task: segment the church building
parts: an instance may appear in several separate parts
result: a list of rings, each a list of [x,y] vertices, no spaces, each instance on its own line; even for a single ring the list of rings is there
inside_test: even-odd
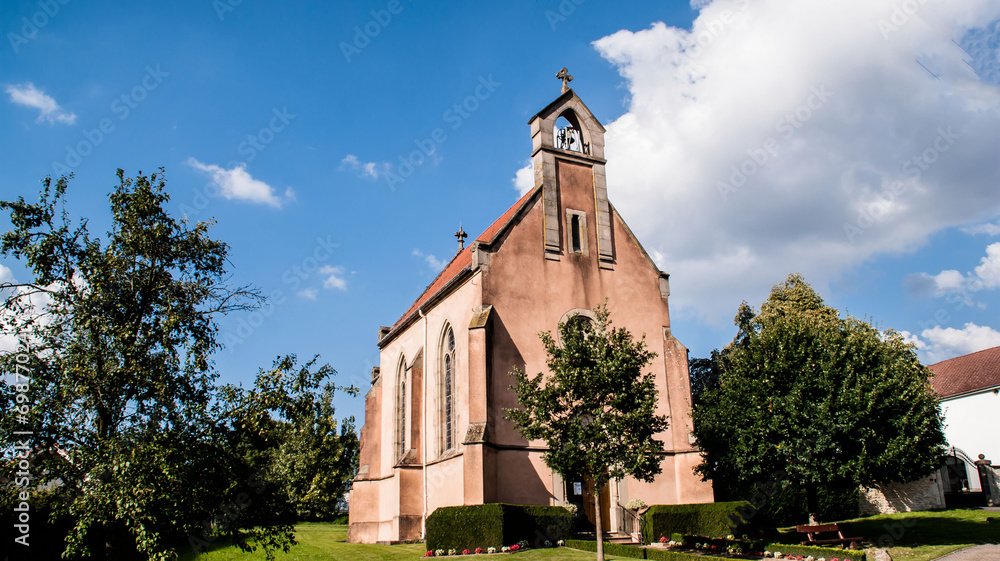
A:
[[[546,371],[546,353],[538,334],[543,331],[557,332],[557,325],[576,315],[593,316],[591,309],[607,301],[613,323],[645,341],[657,356],[647,370],[655,374],[659,398],[658,414],[668,416],[669,428],[657,436],[665,445],[661,473],[651,484],[629,478],[609,483],[601,498],[603,525],[612,532],[626,529],[624,504],[636,497],[651,505],[713,502],[712,487],[693,472],[701,457],[692,444],[691,402],[686,349],[673,335],[668,314],[669,276],[658,269],[610,202],[606,183],[603,127],[568,84],[572,78],[562,69],[563,93],[530,120],[535,186],[466,247],[461,246],[465,232],[459,232],[460,251],[393,325],[379,330],[380,365],[372,370],[371,386],[366,395],[358,472],[350,496],[349,541],[367,543],[422,539],[425,519],[438,507],[490,503],[542,505],[576,504],[593,521],[595,502],[585,481],[564,480],[543,463],[544,443],[525,440],[504,417],[504,409],[518,407],[509,372],[516,367],[532,375]]]

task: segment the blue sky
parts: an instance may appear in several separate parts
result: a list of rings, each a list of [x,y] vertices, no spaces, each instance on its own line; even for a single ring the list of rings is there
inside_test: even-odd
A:
[[[41,177],[72,170],[71,207],[99,233],[107,229],[107,197],[120,166],[129,176],[166,167],[172,211],[194,220],[217,219],[214,235],[230,244],[234,283],[253,283],[273,298],[259,313],[230,315],[219,322],[227,348],[216,357],[223,381],[246,381],[280,354],[320,355],[340,372],[340,382],[364,386],[377,359],[377,327],[392,324],[453,254],[458,226],[476,236],[523,192],[531,146],[527,120],[560,93],[556,71],[568,66],[575,90],[607,127],[609,196],[661,268],[671,274],[673,331],[697,357],[725,344],[734,335],[731,320],[741,300],[757,305],[790,272],[802,272],[833,306],[910,336],[928,363],[999,344],[1000,204],[998,26],[1000,7],[985,1],[936,2],[731,0],[613,4],[595,0],[531,1],[473,4],[401,1],[335,3],[217,0],[129,3],[38,0],[0,6],[0,197],[36,197]],[[340,398],[339,414],[363,417],[362,398]],[[26,280],[23,265],[7,259],[0,277]]]

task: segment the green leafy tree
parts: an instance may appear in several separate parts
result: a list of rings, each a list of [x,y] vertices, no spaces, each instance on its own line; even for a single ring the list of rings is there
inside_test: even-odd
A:
[[[719,354],[717,350],[713,350],[709,358],[693,358],[689,360],[689,376],[692,399],[694,404],[699,403],[703,394],[718,387],[720,374],[718,362],[719,360]]]
[[[852,317],[842,318],[796,273],[774,288],[758,314],[743,302],[736,316],[737,336],[720,354],[719,388],[705,392],[694,410],[695,434],[704,459],[696,471],[715,482],[748,486],[765,482],[784,481],[805,490],[810,519],[817,513],[817,490],[911,481],[927,475],[940,465],[944,440],[939,406],[928,383],[929,370],[919,363],[913,347],[894,331],[883,332],[866,322]]]
[[[65,557],[172,559],[176,544],[209,528],[248,550],[262,544],[270,556],[275,548],[287,549],[292,537],[289,525],[264,525],[274,494],[257,492],[266,487],[262,482],[232,476],[243,460],[226,449],[226,435],[211,413],[215,376],[210,357],[217,348],[215,319],[219,314],[255,307],[261,299],[250,287],[231,287],[227,281],[227,245],[209,237],[210,224],[178,221],[163,209],[169,199],[162,173],[127,178],[118,170],[118,184],[110,195],[111,226],[103,240],[90,238],[86,220],[74,223],[64,205],[69,178],[44,179],[39,202],[3,201],[0,207],[10,213],[12,229],[1,237],[0,254],[23,261],[33,277],[30,282],[0,284],[5,300],[1,317],[3,334],[19,338],[19,348],[0,354],[0,373],[24,385],[0,384],[0,430],[29,430],[35,485],[56,484],[61,512],[72,514],[73,526],[65,542]],[[18,451],[5,448],[5,460]]]
[[[603,560],[603,549],[600,492],[612,478],[620,479],[628,475],[648,482],[661,472],[661,456],[665,445],[654,437],[668,427],[667,418],[656,414],[657,392],[653,374],[643,374],[642,370],[657,355],[647,349],[644,337],[637,342],[627,330],[612,328],[607,307],[603,305],[595,310],[596,321],[592,323],[583,316],[577,316],[558,326],[560,343],[547,331],[539,335],[546,349],[549,372],[530,377],[518,368],[511,373],[517,380],[513,387],[522,408],[506,410],[506,416],[527,440],[543,440],[548,448],[542,458],[551,469],[567,478],[578,475],[593,482],[596,513],[597,559]]]
[[[336,391],[343,391],[352,396],[357,396],[358,388],[337,386],[331,381],[337,372],[327,364],[317,367],[318,356],[298,367],[295,354],[275,359],[272,369],[259,371],[254,387],[249,391],[237,386],[225,386],[221,392],[226,412],[219,415],[229,427],[232,438],[230,446],[246,458],[247,464],[265,472],[267,481],[274,481],[288,507],[287,514],[296,520],[329,520],[340,514],[339,506],[343,501],[347,485],[357,471],[359,444],[353,417],[346,419],[338,428],[333,401]]]

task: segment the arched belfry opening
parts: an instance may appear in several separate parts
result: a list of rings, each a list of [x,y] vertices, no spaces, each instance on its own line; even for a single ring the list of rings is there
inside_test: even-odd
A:
[[[529,121],[532,138],[532,159],[536,186],[541,186],[545,212],[544,221],[544,259],[558,261],[565,256],[582,256],[586,258],[593,254],[584,235],[588,229],[586,216],[590,215],[596,236],[597,262],[601,269],[613,269],[615,262],[614,240],[612,234],[612,216],[607,194],[604,152],[604,135],[606,130],[568,84],[573,78],[563,68],[556,77],[563,81],[562,93]],[[567,206],[564,202],[571,184],[574,195],[569,197],[579,202]],[[583,200],[589,201],[584,206],[594,205],[594,209],[580,208]],[[581,189],[587,189],[587,196],[583,198]]]
[[[556,120],[553,133],[555,147],[565,150],[582,153],[586,155],[590,155],[590,145],[589,138],[576,115],[570,108],[561,114]]]

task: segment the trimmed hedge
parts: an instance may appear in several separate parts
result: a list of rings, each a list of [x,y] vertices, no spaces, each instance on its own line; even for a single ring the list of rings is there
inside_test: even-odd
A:
[[[493,503],[489,504],[437,508],[428,518],[426,524],[426,549],[469,549],[495,547],[499,549],[505,545],[511,545],[525,539],[538,548],[546,540],[553,542],[570,536],[574,517],[563,507],[549,506],[516,505]]]
[[[678,552],[661,549],[648,548],[646,550],[646,559],[661,561],[705,561],[706,557],[701,555],[691,554],[682,552]]]
[[[604,546],[606,555],[638,559],[647,559],[659,561],[706,561],[706,557],[695,554],[652,548],[643,548],[606,542]],[[596,552],[596,541],[574,540],[566,540],[566,547],[591,552]]]
[[[624,557],[636,559],[646,559],[646,549],[634,546],[604,542],[604,551],[605,555]],[[566,547],[592,552],[596,552],[597,545],[596,541],[582,540],[565,540]]]
[[[738,545],[745,551],[757,551],[762,552],[767,550],[767,542],[763,540],[751,539],[738,539],[714,538],[702,536],[683,535],[679,538],[671,537],[676,541],[683,543],[687,547],[694,547],[699,543],[707,543],[718,547],[724,550],[731,545]]]
[[[843,560],[860,561],[866,561],[866,554],[864,550],[852,550],[813,546],[793,545],[771,543],[766,546],[766,550],[773,552],[778,551],[784,554],[790,554],[794,555],[820,557],[830,558],[837,557]]]
[[[558,540],[573,537],[574,517],[568,510],[560,506],[519,505],[521,513],[513,518],[513,533],[517,536],[523,536],[504,545],[510,545],[525,538],[534,547],[542,547],[546,539],[554,544]]]
[[[717,537],[723,537],[730,534],[738,535],[744,532],[747,523],[741,514],[741,509],[746,512],[750,505],[742,500],[732,502],[671,505],[653,505],[643,514],[644,526],[643,534],[645,543],[653,543],[661,536],[669,536],[676,533]]]
[[[706,543],[717,546],[724,550],[729,544],[739,544],[743,550],[748,552],[753,551],[779,551],[784,554],[819,557],[830,559],[836,557],[840,559],[852,561],[865,561],[866,555],[863,550],[850,550],[832,547],[806,546],[774,543],[770,543],[760,540],[744,540],[740,539],[732,540],[699,536],[672,534],[671,539],[684,544],[687,547],[693,547],[697,543]]]

